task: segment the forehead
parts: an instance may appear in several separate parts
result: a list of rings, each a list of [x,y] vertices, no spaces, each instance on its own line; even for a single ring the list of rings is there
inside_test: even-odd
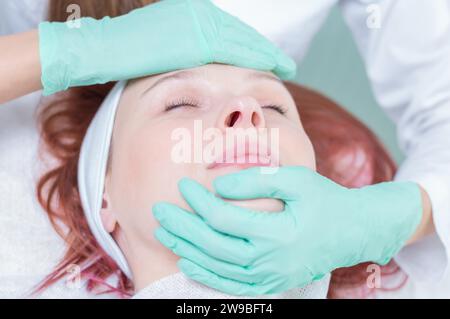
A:
[[[220,83],[221,82],[231,86],[234,84],[242,85],[242,82],[249,83],[257,81],[272,81],[274,84],[283,85],[282,81],[278,77],[271,73],[227,65],[219,64],[210,64],[204,66],[178,71],[171,72],[162,74],[139,79],[131,82],[140,85],[145,86],[145,90],[143,94],[166,84],[178,82],[195,81],[204,81]]]

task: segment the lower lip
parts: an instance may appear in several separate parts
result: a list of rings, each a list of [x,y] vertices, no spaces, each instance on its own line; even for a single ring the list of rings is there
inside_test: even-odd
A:
[[[255,167],[266,167],[271,166],[270,164],[266,164],[250,163],[221,163],[219,164],[215,164],[209,167],[209,169],[217,169],[229,167],[236,167],[241,169],[245,169]]]
[[[254,163],[250,163],[246,158],[245,160],[241,158],[235,158],[233,162],[217,163],[213,163],[207,167],[209,168],[207,169],[214,169],[230,167],[236,167],[241,169],[245,169],[253,167],[267,167],[272,166],[271,163],[270,159],[268,159],[264,162],[260,162],[258,161]]]

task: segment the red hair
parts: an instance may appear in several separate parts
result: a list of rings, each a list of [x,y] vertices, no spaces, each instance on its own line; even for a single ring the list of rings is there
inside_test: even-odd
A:
[[[47,213],[54,228],[67,244],[66,254],[53,272],[46,277],[37,291],[44,289],[65,277],[68,269],[72,264],[83,265],[81,274],[87,281],[87,289],[98,293],[118,292],[123,295],[132,294],[133,284],[121,271],[112,259],[104,252],[95,239],[88,226],[80,201],[77,185],[77,169],[80,147],[89,124],[113,84],[110,84],[71,89],[41,107],[38,118],[44,150],[52,155],[57,161],[57,165],[41,177],[37,186],[38,200]],[[373,133],[362,123],[335,103],[318,93],[295,84],[285,83],[296,103],[304,127],[313,144],[316,155],[318,172],[347,187],[357,187],[392,180],[396,167],[394,162]],[[352,267],[338,269],[333,272],[328,296],[332,298],[351,297],[368,297],[375,289],[369,289],[366,283],[368,276],[367,268],[369,262]],[[381,274],[385,277],[402,273],[393,261],[390,264],[381,268]],[[106,279],[115,274],[119,281],[114,285],[105,285]]]
[[[83,277],[87,279],[88,290],[92,291],[101,286],[112,274],[117,274],[119,280],[114,290],[124,292],[131,291],[132,287],[131,283],[119,269],[115,263],[103,250],[96,241],[89,227],[82,208],[77,186],[77,171],[78,161],[81,145],[88,127],[104,98],[112,87],[112,83],[95,87],[73,88],[59,95],[39,111],[38,120],[40,127],[40,132],[43,143],[42,150],[51,155],[58,164],[39,179],[37,186],[37,193],[38,201],[45,210],[55,230],[66,242],[67,250],[62,260],[37,289],[38,292],[64,278],[72,265],[84,265],[82,272]],[[110,292],[110,288],[101,292]]]
[[[66,240],[68,249],[62,261],[37,290],[47,287],[64,277],[72,264],[81,264],[96,259],[95,263],[88,264],[83,273],[88,278],[88,289],[93,290],[101,283],[105,287],[104,280],[114,273],[118,274],[118,282],[115,288],[107,285],[108,289],[102,292],[117,291],[123,292],[131,290],[131,286],[125,275],[121,273],[113,261],[93,239],[83,213],[78,195],[76,171],[80,146],[90,122],[102,101],[112,87],[112,83],[96,87],[74,88],[56,96],[56,100],[44,107],[39,116],[38,122],[41,126],[41,135],[46,149],[59,163],[57,167],[49,171],[40,178],[37,187],[37,194],[39,202],[46,211],[53,226],[59,235]],[[81,16],[100,19],[105,16],[116,17],[127,13],[134,9],[138,8],[157,2],[157,0],[58,0],[50,0],[48,11],[48,20],[56,22],[66,22],[69,14],[67,9],[70,5],[77,4],[81,9]]]

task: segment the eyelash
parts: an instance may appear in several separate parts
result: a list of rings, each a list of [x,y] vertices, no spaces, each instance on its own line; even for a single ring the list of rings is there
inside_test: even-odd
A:
[[[287,111],[282,106],[278,105],[264,105],[266,106],[262,106],[262,108],[272,109],[273,110],[281,114],[281,115],[285,115]]]
[[[186,98],[182,98],[166,105],[165,110],[167,112],[177,108],[185,106],[194,108],[198,108],[198,102],[193,99]],[[271,105],[266,105],[262,106],[262,108],[271,109],[277,112],[282,115],[286,115],[286,110],[281,106],[280,105],[270,104]]]
[[[192,99],[186,98],[182,98],[166,105],[165,110],[166,112],[183,106],[191,107],[195,108],[198,107],[198,102]]]

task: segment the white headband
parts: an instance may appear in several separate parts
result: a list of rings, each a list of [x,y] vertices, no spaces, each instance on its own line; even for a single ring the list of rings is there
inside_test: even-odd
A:
[[[78,165],[78,188],[83,209],[90,228],[94,236],[99,244],[103,249],[118,265],[128,278],[131,278],[131,272],[124,255],[112,236],[104,229],[100,214],[102,206],[107,165],[116,112],[122,94],[127,82],[122,81],[117,83],[105,99],[92,121],[87,131],[81,147]]]

